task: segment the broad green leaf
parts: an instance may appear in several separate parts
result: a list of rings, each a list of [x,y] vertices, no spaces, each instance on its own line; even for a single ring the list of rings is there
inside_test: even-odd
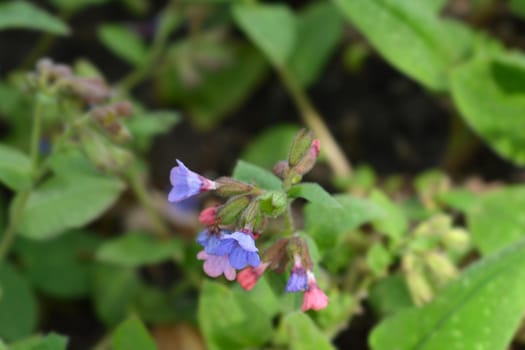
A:
[[[156,350],[157,348],[155,342],[142,322],[137,317],[132,317],[121,323],[113,333],[111,340],[113,350]]]
[[[158,263],[169,259],[174,258],[178,260],[182,259],[184,253],[182,244],[180,240],[175,238],[163,241],[159,240],[147,233],[136,232],[138,233],[127,233],[117,238],[108,240],[100,246],[96,254],[97,259],[103,262],[111,263],[127,267],[137,267],[143,265]]]
[[[525,240],[505,249],[472,265],[455,281],[450,284],[430,303],[420,308],[411,308],[401,312],[381,323],[371,334],[370,343],[374,350],[408,349],[413,350],[441,350],[445,347],[450,350],[471,349],[503,350],[507,348],[522,320],[525,307]]]
[[[428,87],[435,90],[447,90],[447,73],[450,67],[468,53],[472,44],[472,35],[467,29],[458,23],[439,18],[423,1],[375,0],[333,0],[350,20],[366,37],[385,59],[407,75]]]
[[[70,30],[67,25],[58,18],[51,15],[29,2],[23,1],[11,1],[0,4],[0,30],[9,29],[30,29],[48,32],[53,34],[64,35],[70,34]]]
[[[322,333],[320,329],[316,326],[309,316],[301,312],[293,312],[286,315],[281,322],[279,332],[281,335],[286,334],[286,339],[290,350],[322,350],[335,349],[326,335]]]
[[[259,166],[266,168],[272,168],[278,161],[287,159],[289,149],[293,139],[300,127],[287,124],[280,124],[275,126],[270,127],[254,138],[246,148],[240,158]]]
[[[345,234],[357,228],[361,225],[382,216],[383,212],[377,206],[370,202],[359,198],[346,195],[338,195],[333,197],[340,203],[341,208],[328,207],[317,203],[310,203],[305,206],[305,231],[309,233],[315,240],[322,252],[328,248],[332,248],[343,238]]]
[[[373,221],[373,223],[375,228],[380,232],[396,240],[397,240],[407,233],[408,227],[408,221],[402,209],[388,198],[384,193],[378,190],[376,190],[371,193],[370,200],[384,212],[384,216]]]
[[[201,82],[194,87],[184,83],[176,69],[177,59],[168,62],[159,72],[157,79],[159,93],[166,101],[178,103],[187,110],[192,121],[201,128],[211,128],[224,118],[247,98],[252,91],[262,79],[267,71],[268,65],[263,56],[253,48],[245,46],[225,46],[231,54],[231,62],[223,67],[218,68],[212,71],[199,72],[201,76]]]
[[[239,160],[236,165],[232,177],[245,182],[254,184],[262,188],[269,190],[280,190],[282,186],[281,184],[281,180],[272,173],[267,170],[260,167],[241,160]]]
[[[496,251],[510,244],[518,241],[525,236],[525,213],[523,209],[525,205],[525,186],[512,186],[495,191],[486,193],[477,197],[478,200],[476,204],[467,214],[468,227],[471,232],[473,241],[476,247],[485,255],[491,254]]]
[[[273,337],[272,323],[272,318],[268,316],[258,303],[245,293],[237,294],[233,292],[226,287],[216,282],[206,281],[202,288],[199,300],[198,315],[199,323],[209,350],[222,349],[227,349],[232,350],[252,348],[259,348]]]
[[[19,228],[19,232],[25,237],[33,239],[48,239],[60,235],[68,229],[81,227],[95,219],[110,207],[116,200],[124,188],[124,184],[116,177],[88,174],[75,173],[74,169],[64,168],[62,172],[46,180],[32,192],[22,213]]]
[[[257,305],[260,307],[262,312],[264,312],[267,317],[273,317],[279,312],[281,307],[279,299],[269,282],[266,274],[264,274],[259,280],[253,289],[249,291],[249,296],[252,300],[256,300]],[[242,289],[238,283],[233,291],[235,295],[241,295],[247,293],[244,289]]]
[[[124,121],[126,126],[133,136],[132,142],[139,150],[144,152],[148,151],[155,137],[156,136],[164,133],[168,133],[181,119],[179,113],[167,110],[164,111],[161,110],[157,111],[146,111],[137,113],[130,118]]]
[[[296,35],[296,19],[293,13],[286,5],[280,4],[264,4],[250,5],[238,4],[233,7],[233,16],[237,24],[274,65],[279,66],[284,66],[292,53],[295,45]]]
[[[292,197],[299,197],[308,200],[309,202],[318,204],[323,206],[335,208],[341,208],[341,204],[332,196],[322,188],[319,184],[315,183],[301,183],[293,186],[287,193]]]
[[[13,267],[6,263],[1,263],[0,268],[0,338],[10,341],[19,339],[33,333],[37,320],[37,307],[35,297],[32,292],[28,283]]]
[[[96,268],[93,281],[92,297],[96,314],[101,321],[108,326],[113,326],[123,320],[128,314],[134,299],[138,294],[142,287],[141,282],[133,269],[120,267],[115,265],[104,265],[100,264]]]
[[[28,156],[18,150],[8,146],[0,144],[0,181],[14,191],[18,191],[27,188],[31,183],[31,162]]]
[[[66,350],[68,339],[67,337],[54,333],[50,333],[45,336],[39,336],[17,342],[10,345],[9,349],[12,350]]]
[[[436,196],[436,200],[440,203],[444,204],[452,208],[463,212],[467,212],[471,210],[477,204],[478,200],[478,196],[472,192],[466,189],[460,188],[441,193]]]
[[[414,306],[412,299],[404,278],[401,274],[395,274],[393,275],[387,276],[374,283],[370,289],[370,292],[368,300],[375,312],[377,314],[381,317],[391,316],[404,309]]]
[[[292,74],[303,87],[309,86],[317,80],[325,65],[335,50],[341,38],[343,26],[343,18],[333,4],[318,2],[306,7],[299,15],[297,25],[297,36],[295,48],[287,62],[287,66],[290,70]]]
[[[51,240],[39,241],[20,239],[16,244],[15,248],[25,269],[25,273],[31,281],[35,285],[42,291],[52,296],[67,298],[76,298],[85,296],[89,293],[93,267],[92,257],[99,241],[96,237],[89,233],[74,231]]]
[[[147,47],[140,37],[129,28],[118,24],[106,24],[98,28],[98,36],[102,43],[112,52],[132,65],[140,66],[144,64],[148,57]]]
[[[488,144],[493,149],[501,156],[519,165],[525,165],[525,136],[521,131],[525,121],[525,91],[523,87],[525,76],[525,55],[516,54],[501,55],[493,59],[475,59],[455,69],[451,76],[452,96],[462,115],[471,128],[483,138]]]

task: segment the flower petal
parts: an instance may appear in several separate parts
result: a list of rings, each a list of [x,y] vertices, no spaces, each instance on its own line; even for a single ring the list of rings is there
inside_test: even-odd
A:
[[[255,243],[253,237],[249,234],[248,234],[241,232],[235,232],[230,236],[234,239],[235,239],[238,243],[244,250],[254,252],[258,251],[258,250],[255,245]]]
[[[233,249],[238,246],[238,245],[235,240],[230,238],[230,236],[226,236],[219,240],[219,242],[214,246],[213,250],[213,254],[223,256],[221,255],[226,255],[230,254]]]

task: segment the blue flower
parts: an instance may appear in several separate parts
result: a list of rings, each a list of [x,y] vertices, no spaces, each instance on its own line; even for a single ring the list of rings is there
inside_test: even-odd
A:
[[[301,267],[294,266],[291,272],[290,277],[287,283],[286,292],[298,292],[307,290],[308,286],[307,274],[305,269]]]
[[[208,228],[198,234],[196,241],[200,244],[200,245],[204,247],[206,253],[214,255],[227,255],[225,254],[217,254],[216,251],[217,246],[218,246],[223,238],[230,235],[230,231],[225,229],[221,229],[218,233],[210,232]]]
[[[171,169],[170,176],[170,181],[173,187],[170,192],[168,197],[168,201],[173,202],[178,202],[195,195],[203,191],[214,189],[216,189],[216,183],[188,169],[183,163],[176,159],[178,166]]]
[[[256,267],[260,264],[260,258],[258,254],[258,249],[256,248],[254,240],[251,234],[242,232],[235,232],[231,234],[223,236],[218,245],[214,249],[214,255],[229,255],[230,265],[236,269],[241,269],[249,265]]]

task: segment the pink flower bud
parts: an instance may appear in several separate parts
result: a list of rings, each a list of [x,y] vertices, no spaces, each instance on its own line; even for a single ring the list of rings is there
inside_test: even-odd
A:
[[[254,267],[251,266],[245,269],[238,273],[237,278],[238,283],[240,284],[242,288],[248,291],[254,288],[257,282],[264,272],[269,265],[269,263],[265,262],[258,265],[260,266]]]
[[[199,216],[199,221],[203,224],[207,226],[212,226],[218,224],[217,215],[216,217],[217,212],[217,208],[216,206],[212,206],[202,210]]]

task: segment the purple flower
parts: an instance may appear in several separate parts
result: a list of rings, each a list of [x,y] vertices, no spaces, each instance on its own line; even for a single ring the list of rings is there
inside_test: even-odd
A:
[[[287,283],[286,292],[296,292],[305,291],[308,287],[308,283],[306,271],[304,268],[300,267],[294,266],[291,272],[290,277]]]
[[[258,250],[255,245],[254,239],[250,233],[235,232],[230,235],[224,236],[214,250],[214,254],[222,256],[229,255],[230,265],[236,269],[241,269],[249,265],[256,267],[260,264],[260,259],[258,254]]]
[[[196,241],[202,246],[203,246],[207,254],[220,255],[227,255],[225,254],[217,254],[216,251],[217,246],[219,245],[222,239],[231,233],[231,232],[225,229],[221,229],[218,233],[212,232],[207,228],[198,234]]]
[[[176,159],[178,166],[171,169],[170,176],[170,181],[173,187],[170,192],[168,197],[168,201],[173,202],[178,202],[204,191],[215,189],[218,187],[215,182],[204,177],[188,169],[183,163]]]
[[[218,277],[223,273],[227,280],[233,281],[236,277],[236,273],[235,269],[231,265],[228,256],[220,256],[208,254],[203,250],[196,255],[199,260],[204,260],[203,269],[205,273],[211,277]]]

